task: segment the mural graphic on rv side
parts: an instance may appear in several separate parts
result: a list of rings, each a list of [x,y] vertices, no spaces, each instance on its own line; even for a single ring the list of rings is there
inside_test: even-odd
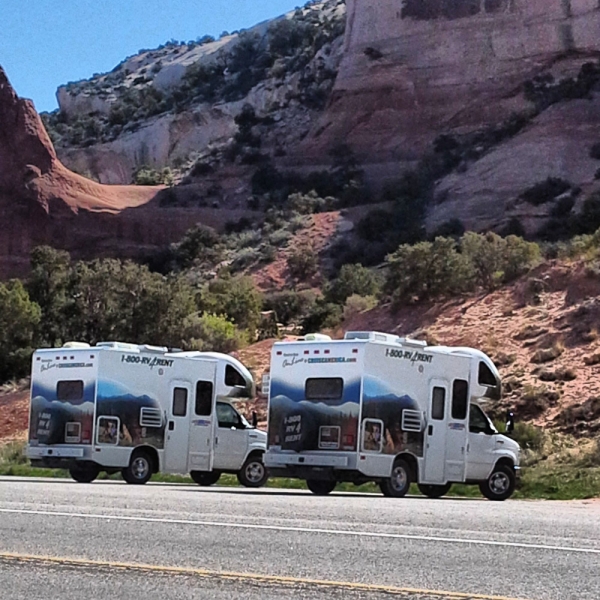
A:
[[[344,382],[341,398],[331,400],[324,398],[317,400],[306,400],[305,389],[279,380],[272,380],[271,385],[271,392],[269,422],[269,446],[279,447],[283,450],[303,451],[314,450],[330,450],[349,451],[356,450],[359,410],[360,379]]]
[[[423,456],[424,432],[427,424],[423,422],[422,411],[417,401],[407,394],[399,395],[383,380],[369,376],[365,376],[363,384],[363,407],[362,418],[364,434],[363,449],[369,451],[380,451],[385,454],[395,455],[404,451],[409,452],[419,457]],[[413,411],[418,414],[421,421],[420,431],[402,429],[404,410]],[[383,425],[383,432],[378,432],[377,425],[380,421]],[[381,434],[381,441],[372,438]]]
[[[166,419],[158,400],[144,393],[133,393],[121,384],[105,380],[100,380],[98,385],[97,402],[97,442],[101,444],[111,444],[128,447],[146,444],[153,446],[158,449],[164,448],[165,425]]]
[[[92,438],[94,407],[95,381],[66,381],[49,386],[33,381],[31,396],[30,430],[29,435],[30,442],[48,445],[71,443],[88,445],[92,443]]]
[[[422,457],[425,424],[421,423],[420,431],[402,429],[404,410],[414,411],[422,421],[422,412],[417,401],[406,394],[400,396],[389,388],[385,382],[371,377],[364,377],[362,420],[364,426],[359,430],[358,423],[360,411],[360,379],[345,381],[341,400],[306,400],[305,390],[279,380],[272,380],[271,387],[268,445],[282,450],[301,451],[321,450],[356,451],[361,431],[365,437],[360,446],[361,450],[393,454],[406,451]]]
[[[312,450],[328,450],[355,451],[362,431],[364,437],[360,445],[360,450],[380,452],[384,454],[397,454],[402,451],[411,452],[417,456],[423,456],[423,443],[425,424],[421,423],[420,431],[402,429],[403,410],[413,411],[422,420],[422,412],[417,401],[407,394],[399,395],[390,389],[386,383],[374,377],[365,377],[363,384],[362,426],[359,431],[358,422],[360,411],[359,397],[360,393],[360,379],[345,381],[342,398],[338,400],[307,400],[303,389],[282,381],[271,381],[271,399],[269,413],[269,446],[297,452]]]

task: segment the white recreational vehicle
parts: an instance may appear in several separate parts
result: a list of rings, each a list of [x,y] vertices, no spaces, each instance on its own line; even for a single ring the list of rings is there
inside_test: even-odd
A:
[[[92,482],[102,470],[111,473],[120,471],[128,483],[145,484],[155,472],[188,473],[197,484],[206,485],[216,483],[222,473],[236,473],[241,483],[249,487],[259,487],[265,483],[267,475],[262,459],[266,444],[266,434],[248,423],[231,402],[253,398],[253,381],[250,373],[238,360],[225,354],[202,352],[170,352],[165,348],[106,341],[92,347],[82,343],[70,343],[61,348],[38,350],[33,354],[29,438],[26,452],[33,465],[67,469],[77,482]]]
[[[497,369],[487,355],[473,348],[428,346],[423,342],[375,332],[348,332],[343,340],[334,340],[315,333],[297,341],[278,342],[273,346],[269,382],[268,447],[264,460],[272,475],[305,479],[310,490],[317,494],[329,494],[338,482],[377,482],[385,496],[403,497],[412,481],[417,483],[422,493],[430,497],[439,497],[447,493],[452,483],[478,483],[484,496],[493,500],[504,500],[513,493],[519,466],[520,449],[515,441],[499,433],[477,402],[500,398],[501,384]]]

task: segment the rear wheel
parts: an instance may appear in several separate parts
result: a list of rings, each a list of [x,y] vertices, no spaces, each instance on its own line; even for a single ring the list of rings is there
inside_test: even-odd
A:
[[[151,477],[154,469],[153,461],[148,452],[142,450],[138,450],[133,453],[131,457],[129,466],[121,470],[123,479],[129,484],[142,485],[148,482]]]
[[[400,498],[405,496],[410,487],[412,476],[410,467],[404,459],[397,459],[394,463],[390,477],[381,481],[379,485],[384,496]]]
[[[421,493],[429,498],[436,499],[446,495],[451,487],[451,483],[447,483],[446,485],[441,485],[417,484]]]
[[[306,480],[307,487],[314,495],[324,496],[329,494],[333,491],[336,486],[337,482],[333,481],[323,480]]]
[[[190,476],[195,483],[201,486],[210,486],[214,484],[220,479],[221,473],[217,471],[208,472],[196,471],[191,471]]]
[[[480,482],[479,487],[482,495],[490,500],[497,501],[502,501],[508,499],[514,492],[516,484],[516,479],[514,469],[505,464],[500,464],[495,466],[491,474],[485,482]]]
[[[81,483],[90,483],[96,479],[100,473],[100,469],[98,465],[91,463],[86,464],[77,464],[69,469],[69,474],[76,482]]]
[[[237,474],[238,481],[245,487],[255,488],[262,487],[267,482],[269,475],[267,470],[262,460],[262,457],[258,455],[254,455],[249,457],[244,464],[241,469]]]

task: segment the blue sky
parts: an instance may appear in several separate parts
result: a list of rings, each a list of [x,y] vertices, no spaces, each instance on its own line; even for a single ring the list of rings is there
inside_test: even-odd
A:
[[[281,15],[306,2],[296,0],[0,0],[0,64],[5,70],[12,84],[20,96],[33,99],[38,112],[57,109],[55,94],[58,85],[91,77],[95,73],[108,72],[125,58],[144,48],[154,48],[168,40],[189,41],[207,34],[217,37],[224,31],[232,31],[250,27],[262,21]]]

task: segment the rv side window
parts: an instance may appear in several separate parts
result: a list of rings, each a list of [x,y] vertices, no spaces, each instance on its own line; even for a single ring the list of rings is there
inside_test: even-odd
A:
[[[467,416],[468,398],[468,381],[456,379],[453,383],[452,410],[452,419],[464,420]]]
[[[485,363],[481,361],[479,365],[478,384],[486,386],[496,386],[497,383],[496,378],[490,368]]]
[[[176,387],[173,391],[173,401],[172,412],[173,416],[186,416],[187,412],[187,401],[188,393],[186,388],[182,388]]]
[[[239,372],[239,371],[230,365],[227,365],[225,372],[225,385],[230,386],[240,386],[245,387],[246,383],[243,377]]]
[[[199,416],[207,416],[211,415],[212,411],[213,386],[212,382],[206,381],[198,381],[196,387],[196,396],[195,413]]]
[[[83,399],[84,385],[82,380],[64,380],[57,383],[57,400],[64,401],[78,401]]]
[[[432,419],[439,420],[443,420],[445,412],[445,389],[441,387],[434,387],[432,393],[432,402],[431,415]]]
[[[343,392],[343,378],[310,378],[306,380],[305,387],[305,398],[308,400],[338,400],[342,398]]]

